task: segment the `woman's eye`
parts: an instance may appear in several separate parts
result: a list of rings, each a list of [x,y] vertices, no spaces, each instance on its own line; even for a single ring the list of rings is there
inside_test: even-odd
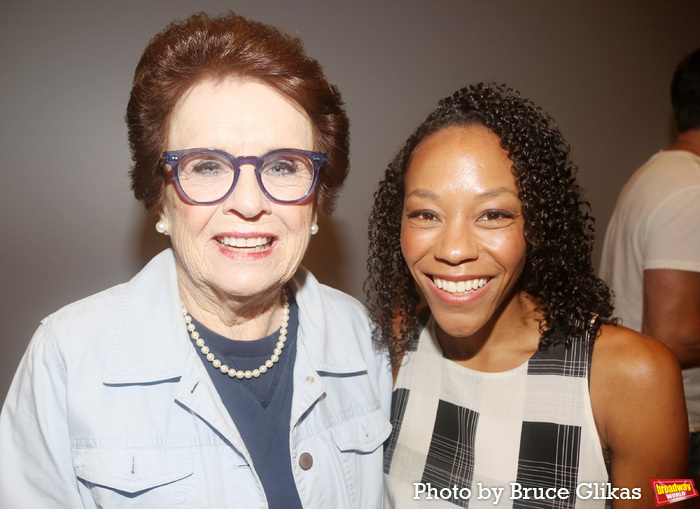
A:
[[[516,216],[512,213],[501,210],[487,210],[481,214],[478,220],[481,221],[492,221],[507,220],[512,219]]]
[[[219,162],[210,160],[205,160],[187,166],[188,173],[204,176],[215,176],[220,174],[224,172],[225,170]]]
[[[416,219],[426,221],[434,221],[439,219],[437,215],[433,212],[428,210],[417,210],[419,211],[414,211],[407,214],[407,219]]]
[[[276,160],[271,164],[263,166],[263,172],[269,175],[274,176],[280,176],[294,174],[297,172],[297,167],[293,161],[280,160]]]

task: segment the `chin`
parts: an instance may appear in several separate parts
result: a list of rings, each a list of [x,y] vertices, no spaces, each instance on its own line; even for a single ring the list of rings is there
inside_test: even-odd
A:
[[[472,319],[464,319],[464,317],[445,316],[438,312],[439,313],[432,313],[437,325],[442,332],[447,335],[454,338],[467,338],[479,332],[485,326],[486,322],[482,321],[476,321]]]
[[[280,286],[279,281],[257,278],[250,279],[246,278],[242,280],[226,281],[223,287],[224,291],[231,295],[239,295],[243,296],[247,295],[251,296],[268,292],[273,288]]]

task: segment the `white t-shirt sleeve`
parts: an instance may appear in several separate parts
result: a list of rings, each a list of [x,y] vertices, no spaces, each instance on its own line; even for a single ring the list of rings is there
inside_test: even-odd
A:
[[[651,215],[646,226],[644,270],[653,269],[667,269],[700,272],[700,186],[693,186],[675,193],[661,203]]]

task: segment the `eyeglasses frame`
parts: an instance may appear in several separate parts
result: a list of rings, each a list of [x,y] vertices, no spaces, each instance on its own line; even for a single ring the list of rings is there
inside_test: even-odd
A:
[[[163,162],[171,167],[176,185],[184,201],[194,205],[214,205],[224,202],[231,194],[235,188],[241,172],[239,166],[248,164],[253,165],[259,187],[265,196],[271,201],[278,204],[289,205],[301,203],[311,195],[316,186],[321,166],[327,161],[327,154],[323,153],[298,149],[284,148],[273,150],[259,157],[255,156],[234,156],[225,151],[212,148],[195,148],[163,152]],[[195,201],[185,193],[179,179],[179,164],[182,159],[189,155],[197,152],[212,153],[222,156],[230,162],[234,170],[234,176],[230,189],[219,199],[206,202]],[[262,183],[261,169],[266,159],[278,153],[291,153],[305,156],[312,162],[313,170],[313,177],[311,185],[307,193],[299,199],[291,200],[280,200],[271,196]]]

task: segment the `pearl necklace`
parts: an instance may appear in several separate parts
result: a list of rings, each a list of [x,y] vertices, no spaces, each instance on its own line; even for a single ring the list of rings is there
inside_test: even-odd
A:
[[[256,378],[265,373],[277,363],[284,347],[287,337],[287,329],[289,321],[289,304],[286,291],[283,287],[282,291],[283,305],[283,318],[278,340],[272,356],[256,369],[243,371],[230,368],[224,364],[211,353],[204,341],[196,330],[194,324],[183,304],[182,311],[190,336],[207,360],[212,363],[213,367],[219,369],[222,374],[227,374],[231,378],[245,379]]]

